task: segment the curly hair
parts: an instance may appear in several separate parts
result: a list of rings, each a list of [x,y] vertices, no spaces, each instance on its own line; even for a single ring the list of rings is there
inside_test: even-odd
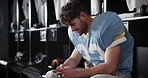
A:
[[[80,13],[83,12],[84,12],[88,15],[89,15],[87,10],[85,6],[78,1],[71,1],[69,2],[61,8],[60,20],[60,24],[61,23],[65,25],[69,25],[69,24],[73,19],[78,18],[80,17]]]

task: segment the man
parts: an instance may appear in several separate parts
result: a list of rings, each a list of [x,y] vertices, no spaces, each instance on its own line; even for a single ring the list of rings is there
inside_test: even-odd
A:
[[[70,39],[75,47],[71,56],[62,64],[54,70],[49,72],[47,72],[46,77],[49,78],[59,77],[64,78],[115,78],[131,78],[132,65],[133,59],[133,51],[134,41],[132,37],[126,29],[120,18],[116,14],[112,12],[108,12],[101,14],[97,15],[93,20],[89,15],[86,9],[80,2],[76,1],[72,1],[63,6],[61,10],[60,19],[61,23],[67,25],[65,26],[69,26],[68,30],[68,34]],[[93,64],[93,67],[85,69],[75,69],[76,67],[79,63],[82,57]]]

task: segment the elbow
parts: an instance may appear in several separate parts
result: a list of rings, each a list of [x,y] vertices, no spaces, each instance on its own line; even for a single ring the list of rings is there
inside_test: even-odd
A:
[[[106,74],[115,75],[117,71],[118,66],[109,64],[105,64],[105,68],[104,66],[105,69],[104,74]]]
[[[117,67],[115,66],[110,66],[108,73],[108,74],[113,75],[115,75],[117,71]]]
[[[115,75],[117,71],[115,70],[109,70],[111,69],[107,70],[107,71],[108,72],[104,73],[105,74]]]
[[[113,71],[112,69],[111,75],[115,75],[117,71],[115,68]]]

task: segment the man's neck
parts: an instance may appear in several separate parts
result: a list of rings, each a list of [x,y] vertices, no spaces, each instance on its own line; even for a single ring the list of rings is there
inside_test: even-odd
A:
[[[88,26],[88,29],[86,33],[84,34],[87,34],[90,30],[91,25],[93,20],[93,18],[89,17],[88,18],[87,22]]]

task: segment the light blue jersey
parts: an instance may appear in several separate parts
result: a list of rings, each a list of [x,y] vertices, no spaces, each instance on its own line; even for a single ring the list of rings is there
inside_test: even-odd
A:
[[[70,40],[71,40],[74,45],[79,51],[84,58],[89,61],[95,66],[100,65],[98,64],[104,63],[104,59],[105,51],[107,48],[110,48],[115,46],[119,44],[121,45],[120,61],[119,64],[117,71],[118,71],[123,74],[124,74],[129,77],[131,77],[130,72],[132,71],[133,57],[133,51],[134,41],[132,37],[126,29],[120,18],[115,13],[111,12],[107,12],[96,16],[92,23],[90,30],[88,33],[88,36],[86,38],[82,36],[78,36],[80,35],[76,33],[78,32],[72,32],[72,31],[71,27],[68,28],[68,32]]]

